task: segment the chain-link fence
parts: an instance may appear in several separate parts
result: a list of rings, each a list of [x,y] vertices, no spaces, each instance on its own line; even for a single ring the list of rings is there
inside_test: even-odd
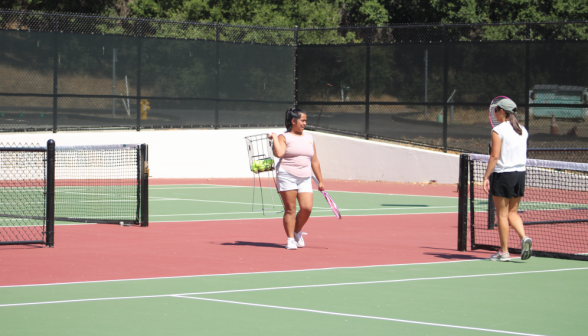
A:
[[[588,148],[588,58],[588,22],[546,23],[402,25],[385,27],[353,27],[302,29],[233,26],[229,25],[69,14],[0,11],[0,109],[1,131],[170,128],[282,126],[284,111],[294,105],[307,110],[310,128],[371,138],[380,138],[450,150],[486,153],[491,130],[487,113],[489,102],[497,95],[508,95],[519,105],[520,122],[530,130],[529,148]]]

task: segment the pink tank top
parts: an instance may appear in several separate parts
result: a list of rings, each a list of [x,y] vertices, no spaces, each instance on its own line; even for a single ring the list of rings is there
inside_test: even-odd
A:
[[[285,154],[281,159],[276,170],[284,169],[289,174],[299,177],[308,177],[312,176],[311,158],[314,156],[314,143],[312,135],[305,132],[300,136],[295,135],[287,131],[286,133],[282,134],[286,140],[286,150]]]

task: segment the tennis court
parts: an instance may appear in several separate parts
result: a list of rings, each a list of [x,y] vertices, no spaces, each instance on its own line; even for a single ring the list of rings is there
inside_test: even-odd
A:
[[[581,261],[541,258],[503,263],[487,261],[490,251],[456,252],[457,202],[455,186],[336,181],[327,181],[331,195],[338,204],[344,219],[336,220],[321,194],[315,192],[313,216],[305,228],[307,247],[294,251],[284,250],[285,241],[279,213],[268,216],[251,210],[262,205],[252,203],[253,190],[248,179],[213,180],[209,181],[152,183],[149,190],[150,224],[149,228],[57,222],[55,249],[32,246],[1,246],[0,313],[4,335],[43,333],[51,335],[189,335],[261,335],[279,333],[330,334],[472,335],[499,334],[530,335],[584,335],[588,325],[584,318],[588,293],[585,289],[588,265]]]

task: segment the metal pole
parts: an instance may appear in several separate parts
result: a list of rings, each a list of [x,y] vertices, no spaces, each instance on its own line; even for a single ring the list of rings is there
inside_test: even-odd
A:
[[[137,65],[137,90],[136,109],[137,117],[136,122],[137,132],[139,132],[141,128],[141,79],[142,47],[142,19],[137,22],[138,27],[137,36],[137,61],[136,59]]]
[[[54,235],[55,203],[55,141],[50,138],[47,142],[47,183],[46,206],[46,246],[50,247],[54,247]]]
[[[370,48],[371,40],[371,29],[369,26],[368,29],[366,41],[366,73],[365,96],[365,139],[369,141],[369,123],[370,101],[370,62],[371,52]]]
[[[458,251],[466,251],[467,245],[467,199],[468,191],[467,193],[468,181],[468,168],[469,154],[460,154],[459,172],[458,195]]]
[[[54,59],[53,94],[53,127],[52,129],[53,133],[57,133],[57,112],[58,100],[57,96],[58,92],[58,65],[59,61],[58,42],[58,18],[54,15],[55,26],[54,29]]]
[[[425,100],[424,100],[426,104],[428,101],[428,49],[426,49],[425,52]],[[427,116],[427,105],[425,105],[425,119]]]
[[[530,88],[530,31],[530,27],[528,22],[526,25],[525,55],[525,102],[526,106],[525,113],[525,127],[529,132],[530,116],[529,106],[530,100],[529,94]]]
[[[141,144],[140,150],[141,160],[140,175],[141,179],[141,200],[140,204],[141,212],[141,220],[140,225],[143,227],[147,227],[149,223],[149,208],[148,204],[149,200],[149,195],[148,191],[149,183],[149,177],[148,154],[148,144]]]
[[[115,77],[116,71],[116,50],[117,49],[113,48],[113,68],[112,87],[113,96],[117,95],[116,94],[116,81]],[[113,98],[112,102],[113,104],[113,116],[115,116],[115,98]]]
[[[298,106],[298,79],[297,74],[298,66],[297,62],[298,58],[298,26],[295,26],[294,31],[294,84],[294,107],[297,108]]]
[[[443,149],[445,153],[447,150],[447,118],[448,102],[447,104],[448,96],[447,98],[448,90],[448,83],[447,85],[448,79],[448,30],[446,24],[444,27],[444,69],[443,100],[444,103],[443,108]]]
[[[488,210],[487,215],[488,213],[487,225],[487,229],[492,231],[495,227],[496,219],[496,208],[494,202],[493,197],[489,192],[488,197]],[[488,153],[490,156],[491,152],[491,147],[490,143],[488,148],[489,148]]]
[[[217,62],[216,67],[216,86],[215,93],[216,97],[215,102],[215,129],[218,129],[220,127],[219,122],[219,102],[220,96],[219,92],[220,88],[220,61],[221,63],[219,51],[220,35],[220,31],[221,27],[218,23],[216,26],[216,35],[215,39],[216,47],[216,58]]]

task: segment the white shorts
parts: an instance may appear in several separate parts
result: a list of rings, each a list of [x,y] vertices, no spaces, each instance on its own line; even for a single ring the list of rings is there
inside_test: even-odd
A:
[[[279,192],[286,191],[294,190],[298,190],[298,193],[312,193],[313,191],[311,177],[298,177],[291,174],[282,169],[280,169],[277,174],[277,180],[278,188]]]

